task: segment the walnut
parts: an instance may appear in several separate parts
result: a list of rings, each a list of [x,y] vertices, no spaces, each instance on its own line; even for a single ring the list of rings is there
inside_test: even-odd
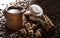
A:
[[[29,30],[28,33],[29,36],[31,36],[35,33],[34,32],[33,30]]]
[[[36,34],[36,37],[41,37],[41,29],[38,29],[35,34]]]
[[[21,33],[25,38],[27,34],[27,30],[26,32],[25,28],[21,29],[20,30]]]
[[[26,23],[25,26],[27,28],[31,27],[31,24],[30,23]]]
[[[32,29],[36,28],[36,25],[34,24],[32,24]]]

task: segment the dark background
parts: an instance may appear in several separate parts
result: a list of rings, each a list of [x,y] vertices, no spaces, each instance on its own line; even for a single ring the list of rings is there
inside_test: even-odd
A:
[[[43,8],[44,12],[52,21],[56,27],[55,31],[54,29],[53,31],[54,31],[50,36],[49,38],[60,38],[60,0],[34,0],[34,3],[39,5]]]
[[[43,9],[45,14],[49,16],[52,21],[53,21],[55,25],[60,25],[60,0],[37,0],[33,3],[40,5]]]

